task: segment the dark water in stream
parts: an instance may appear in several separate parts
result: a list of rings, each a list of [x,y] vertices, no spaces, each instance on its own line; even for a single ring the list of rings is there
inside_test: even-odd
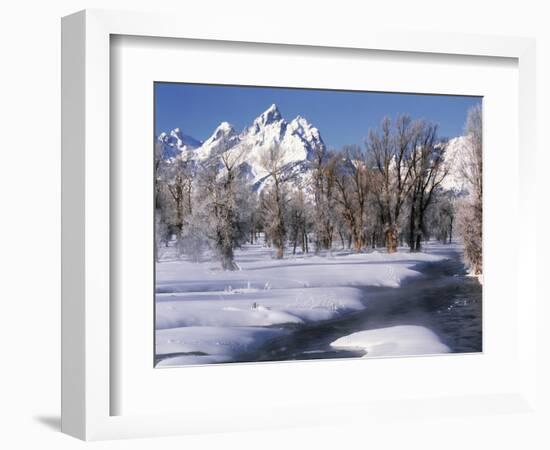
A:
[[[272,341],[256,353],[243,355],[241,361],[272,361],[341,358],[363,356],[363,351],[338,350],[330,347],[330,343],[342,336],[369,329],[383,328],[396,325],[421,325],[430,329],[454,352],[482,352],[482,289],[477,279],[467,276],[459,253],[452,253],[450,259],[434,263],[427,263],[414,267],[424,275],[404,283],[400,288],[384,288],[364,287],[366,308],[359,312],[329,321],[299,327],[287,326],[291,333],[283,338]]]

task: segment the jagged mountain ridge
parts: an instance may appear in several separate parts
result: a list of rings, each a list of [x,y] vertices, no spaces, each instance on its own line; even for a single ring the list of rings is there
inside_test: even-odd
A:
[[[325,145],[318,129],[308,122],[305,118],[298,116],[289,122],[282,116],[277,106],[273,104],[255,119],[252,124],[239,133],[227,122],[222,122],[204,143],[184,134],[178,129],[168,133],[161,133],[157,140],[163,144],[165,159],[180,157],[201,163],[219,156],[221,152],[227,151],[239,153],[243,162],[241,172],[246,174],[252,184],[260,188],[268,175],[261,161],[262,156],[269,147],[278,146],[282,149],[281,158],[287,175],[305,173],[314,153],[316,148],[324,149]]]

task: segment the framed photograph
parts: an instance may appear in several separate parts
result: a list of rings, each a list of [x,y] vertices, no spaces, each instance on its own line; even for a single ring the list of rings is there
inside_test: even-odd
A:
[[[531,410],[536,395],[534,277],[529,247],[503,248],[520,221],[534,224],[529,170],[534,160],[534,44],[531,39],[372,32],[328,37],[319,32],[258,33],[228,26],[210,34],[194,23],[182,30],[164,15],[86,11],[63,18],[63,246],[62,431],[85,440],[283,427],[418,415],[435,416],[498,413],[502,408],[519,413]]]
[[[259,87],[157,82],[155,88],[155,367],[226,363],[482,352],[482,272],[482,97],[470,96]],[[185,122],[193,135],[187,134],[176,124]],[[293,111],[292,119],[286,119],[279,108]],[[322,123],[317,128],[307,117]],[[365,131],[367,123],[377,125]]]

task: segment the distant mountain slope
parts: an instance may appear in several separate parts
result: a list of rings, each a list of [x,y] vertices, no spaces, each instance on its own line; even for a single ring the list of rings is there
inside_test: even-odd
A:
[[[467,139],[466,136],[460,136],[449,140],[445,152],[445,164],[448,169],[448,173],[441,185],[444,190],[451,190],[458,194],[462,193],[468,190],[468,188],[461,174],[462,167],[464,163],[465,147]]]

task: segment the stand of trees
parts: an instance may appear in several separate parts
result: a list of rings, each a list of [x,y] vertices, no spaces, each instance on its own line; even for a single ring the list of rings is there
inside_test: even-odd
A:
[[[468,195],[443,190],[442,184],[450,169],[445,163],[446,142],[438,137],[436,124],[421,120],[414,120],[405,115],[383,119],[378,127],[370,130],[364,146],[347,146],[337,152],[321,146],[314,149],[307,177],[297,180],[293,171],[284,165],[286,149],[276,145],[265,148],[260,156],[260,165],[266,174],[263,186],[259,191],[254,191],[243,174],[242,167],[247,150],[241,146],[221,148],[216,157],[200,164],[181,155],[171,160],[164,160],[161,145],[156,148],[155,174],[156,178],[156,250],[175,238],[179,252],[197,262],[207,248],[215,252],[223,270],[238,270],[233,251],[246,242],[255,243],[261,233],[265,244],[273,248],[274,257],[280,259],[288,252],[329,252],[336,247],[358,252],[384,246],[388,252],[396,252],[399,245],[407,244],[411,252],[419,252],[425,239],[434,238],[444,243],[452,242],[457,231],[465,245],[466,260],[474,273],[481,273],[481,221],[482,213],[481,108],[474,108],[468,116],[460,174],[468,185]]]
[[[275,145],[268,148],[261,156],[261,166],[266,172],[271,183],[262,194],[262,208],[264,227],[265,233],[270,236],[271,242],[276,249],[276,259],[282,259],[284,255],[285,244],[287,239],[287,235],[285,223],[285,210],[287,206],[286,189],[283,176],[284,165],[282,164],[284,150],[279,146]]]

